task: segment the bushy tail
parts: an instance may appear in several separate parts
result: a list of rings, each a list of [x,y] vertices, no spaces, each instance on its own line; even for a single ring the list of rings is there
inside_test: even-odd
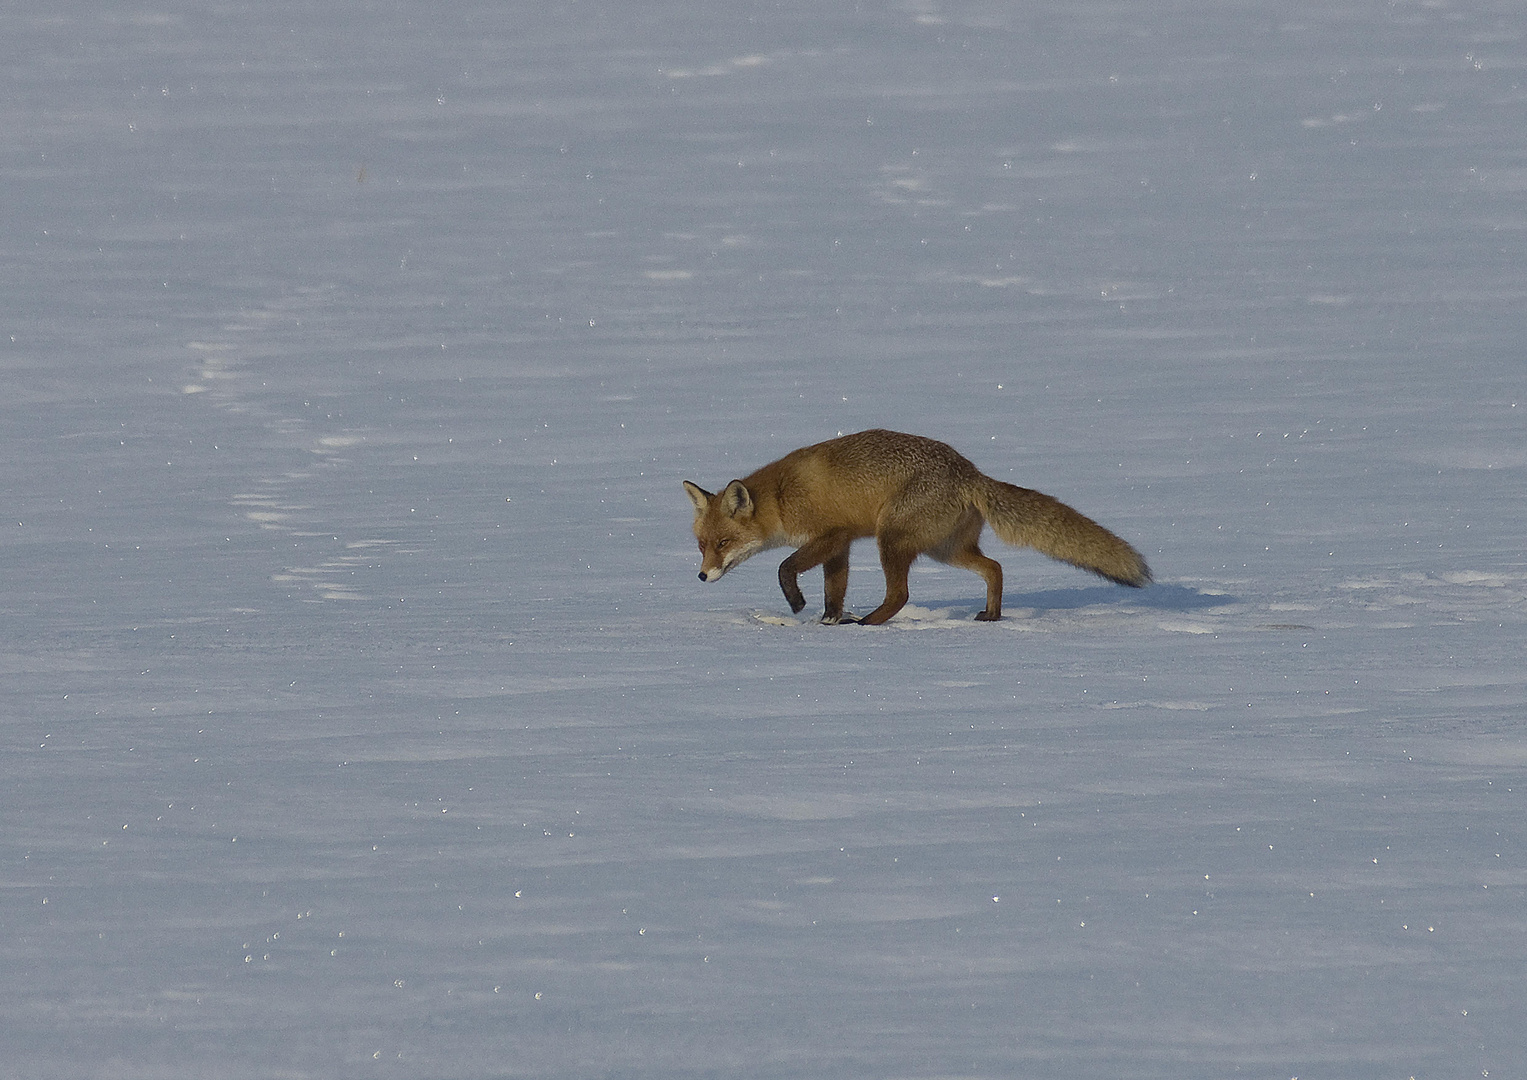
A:
[[[973,503],[1003,541],[1013,546],[1030,547],[1050,557],[1079,567],[1126,586],[1142,587],[1152,582],[1152,574],[1143,557],[1127,542],[1065,504],[1048,495],[983,476],[970,493]]]

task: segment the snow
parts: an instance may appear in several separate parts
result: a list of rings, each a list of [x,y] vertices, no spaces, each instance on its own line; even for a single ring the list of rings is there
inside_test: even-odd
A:
[[[1,490],[0,1077],[1473,1077],[1526,1071],[1527,509],[1522,12],[1506,2],[911,4],[93,4],[4,14],[0,224]],[[682,479],[714,488],[801,444],[877,425],[945,438],[992,475],[1057,495],[1141,547],[1160,583],[1138,593],[990,541],[1006,570],[1005,621],[976,625],[984,588],[974,574],[919,562],[907,610],[885,627],[819,626],[820,575],[792,617],[765,555],[714,584],[699,583]],[[848,607],[863,614],[882,594],[872,547],[856,548]]]

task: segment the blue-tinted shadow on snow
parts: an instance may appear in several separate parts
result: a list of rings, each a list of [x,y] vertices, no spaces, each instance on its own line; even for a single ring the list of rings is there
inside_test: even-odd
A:
[[[1003,609],[1071,610],[1101,606],[1181,612],[1187,612],[1231,605],[1239,602],[1235,596],[1219,593],[1208,593],[1183,585],[1157,584],[1141,589],[1104,585],[1064,589],[1053,589],[1024,593],[1004,593]]]

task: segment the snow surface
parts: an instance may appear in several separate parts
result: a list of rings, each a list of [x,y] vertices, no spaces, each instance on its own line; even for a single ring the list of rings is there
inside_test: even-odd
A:
[[[0,12],[0,238],[3,491],[0,621],[0,1077],[1527,1077],[1527,429],[1526,13],[1506,0],[785,3],[51,3]],[[1056,494],[1140,546],[1161,583],[1138,593],[1008,549],[1006,621],[975,625],[983,589],[974,574],[919,563],[907,612],[884,628],[824,627],[785,607],[768,557],[702,586],[681,479],[717,486],[800,444],[874,425],[946,438],[993,475]],[[850,608],[878,604],[882,582],[870,547],[856,549]]]

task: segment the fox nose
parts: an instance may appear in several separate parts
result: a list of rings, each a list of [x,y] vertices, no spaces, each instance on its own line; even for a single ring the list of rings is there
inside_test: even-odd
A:
[[[702,570],[698,575],[699,580],[708,582],[708,576],[706,572]]]

